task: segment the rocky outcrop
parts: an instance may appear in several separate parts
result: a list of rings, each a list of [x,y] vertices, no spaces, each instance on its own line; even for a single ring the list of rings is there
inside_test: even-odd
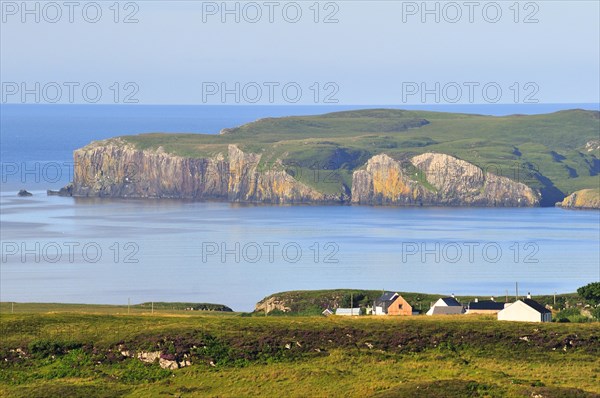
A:
[[[575,192],[568,196],[561,202],[557,203],[557,205],[564,208],[573,209],[600,209],[600,189],[583,189]]]
[[[539,205],[540,195],[524,184],[490,173],[485,173],[478,167],[472,164],[445,154],[426,153],[402,162],[395,160],[384,154],[375,156],[368,161],[365,169],[354,172],[352,187],[352,202],[362,204],[425,205],[466,206],[508,206],[512,207],[535,206]]]
[[[384,154],[380,154],[369,159],[365,169],[353,172],[352,189],[352,202],[360,204],[391,205],[403,205],[422,204],[423,200],[428,201],[430,196],[433,197],[432,192],[428,191],[423,185],[409,178],[407,174],[403,163],[399,162]]]
[[[257,154],[245,153],[234,145],[230,145],[228,149],[229,168],[228,199],[234,202],[292,203],[332,202],[339,201],[338,197],[325,195],[299,182],[283,170],[283,166],[277,167],[269,167],[263,171],[259,171],[259,167],[261,156]]]
[[[588,152],[600,151],[600,140],[589,140],[585,145],[584,149]]]
[[[28,197],[33,196],[33,194],[24,189],[22,189],[16,194],[20,197]]]
[[[162,148],[141,150],[119,139],[114,139],[91,144],[74,152],[74,181],[72,191],[73,196],[96,196],[105,197],[209,199],[226,200],[234,202],[297,203],[309,203],[339,201],[338,197],[325,195],[299,182],[283,170],[271,170],[259,171],[260,155],[242,152],[236,145],[229,145],[227,154],[219,153],[215,156],[203,158],[191,158],[178,156],[165,152]]]
[[[143,362],[148,363],[158,363],[162,369],[168,369],[172,370],[181,368],[192,365],[187,353],[183,360],[179,361],[164,354],[159,351],[147,352],[142,351],[137,353],[126,350],[122,350],[121,355],[125,357],[136,358]]]
[[[262,300],[256,304],[254,312],[269,313],[275,310],[283,312],[290,312],[291,310],[290,306],[288,305],[287,301],[281,298],[271,296]]]
[[[57,196],[68,197],[73,196],[73,184],[71,183],[66,186],[62,188],[61,187],[58,191],[54,190],[47,190],[47,196]]]

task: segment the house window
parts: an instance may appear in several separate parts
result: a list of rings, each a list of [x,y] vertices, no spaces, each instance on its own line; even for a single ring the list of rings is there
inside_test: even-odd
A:
[[[403,304],[399,304],[399,309],[402,310],[403,308]]]

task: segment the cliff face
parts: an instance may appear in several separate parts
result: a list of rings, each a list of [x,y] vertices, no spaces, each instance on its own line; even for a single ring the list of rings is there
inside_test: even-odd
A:
[[[244,153],[234,145],[229,145],[227,158],[222,154],[211,157],[197,159],[177,156],[165,152],[160,148],[156,150],[140,150],[117,139],[92,144],[74,152],[74,167],[73,196],[94,196],[144,198],[216,199],[237,202],[298,203],[309,203],[335,200],[299,182],[283,171],[257,171],[261,155]]]
[[[379,205],[384,204],[408,205],[419,204],[424,200],[429,203],[429,197],[433,198],[433,194],[422,185],[407,176],[401,163],[384,154],[374,156],[368,161],[365,169],[356,171],[353,173],[351,198],[352,202],[362,204],[375,204]]]
[[[366,167],[353,173],[351,197],[326,194],[300,182],[287,173],[284,168],[270,167],[261,171],[261,155],[243,152],[235,145],[228,145],[227,154],[219,153],[211,157],[199,158],[182,157],[167,153],[160,147],[154,150],[140,149],[119,139],[112,139],[91,144],[74,152],[75,170],[72,192],[73,196],[94,196],[148,198],[174,198],[227,200],[233,202],[291,203],[318,203],[351,201],[358,204],[485,206],[535,206],[539,204],[539,195],[525,185],[488,173],[469,163],[447,155],[428,153],[416,156],[402,163],[384,154],[377,155],[368,160]]]
[[[258,167],[261,156],[256,154],[245,153],[236,146],[231,144],[228,149],[229,168],[228,199],[234,202],[293,203],[305,203],[335,201],[336,198],[327,196],[297,181],[283,170],[271,169],[259,172]]]
[[[384,154],[375,156],[369,160],[365,169],[356,171],[353,176],[352,191],[352,202],[364,204],[423,205],[475,206],[535,206],[539,204],[540,195],[524,184],[489,173],[485,174],[477,166],[445,154],[426,153],[414,157],[405,162],[399,162]]]
[[[557,205],[564,208],[579,209],[600,209],[600,189],[583,189],[575,192],[568,196],[561,202],[557,203]]]
[[[74,152],[74,173],[73,196],[135,197],[140,198],[227,198],[228,181],[225,177],[229,174],[229,166],[222,156],[204,159],[183,158],[166,153],[160,148],[154,151],[137,149],[116,139],[103,143],[92,144]]]

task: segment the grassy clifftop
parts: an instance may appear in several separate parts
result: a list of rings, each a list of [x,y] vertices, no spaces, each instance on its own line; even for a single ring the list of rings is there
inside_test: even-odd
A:
[[[473,163],[486,171],[522,182],[533,188],[541,189],[546,204],[553,204],[576,190],[597,187],[600,173],[600,150],[597,144],[600,127],[600,117],[598,111],[570,110],[541,115],[515,115],[502,117],[435,112],[379,109],[339,112],[322,115],[262,119],[239,127],[224,129],[220,135],[188,134],[146,134],[122,138],[140,149],[156,149],[160,147],[167,152],[186,157],[204,157],[227,153],[227,145],[236,144],[244,151],[261,154],[260,168],[267,169],[273,167],[283,168],[298,180],[325,193],[346,192],[351,183],[352,172],[364,166],[367,160],[375,155],[383,153],[400,160],[425,152],[445,153]]]

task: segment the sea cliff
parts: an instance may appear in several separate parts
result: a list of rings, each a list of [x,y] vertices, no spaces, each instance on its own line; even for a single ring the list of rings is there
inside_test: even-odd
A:
[[[74,152],[74,178],[72,196],[122,197],[127,198],[173,198],[207,200],[226,200],[235,202],[295,203],[330,202],[340,198],[327,196],[297,181],[283,170],[257,171],[261,155],[245,153],[234,145],[229,145],[227,153],[205,158],[189,158],[166,153],[163,148],[142,150],[118,138],[93,143]]]
[[[88,196],[138,198],[177,198],[203,200],[225,200],[233,202],[278,203],[346,203],[381,205],[505,206],[535,206],[539,204],[540,194],[524,184],[489,173],[470,163],[445,154],[424,153],[400,162],[383,153],[371,157],[364,166],[353,172],[350,195],[325,193],[298,180],[287,172],[280,158],[276,161],[281,167],[261,167],[261,154],[245,152],[233,144],[228,145],[227,152],[201,158],[181,156],[166,152],[161,146],[155,149],[141,149],[121,139],[117,138],[93,143],[74,152],[75,171],[72,192],[73,196]]]

